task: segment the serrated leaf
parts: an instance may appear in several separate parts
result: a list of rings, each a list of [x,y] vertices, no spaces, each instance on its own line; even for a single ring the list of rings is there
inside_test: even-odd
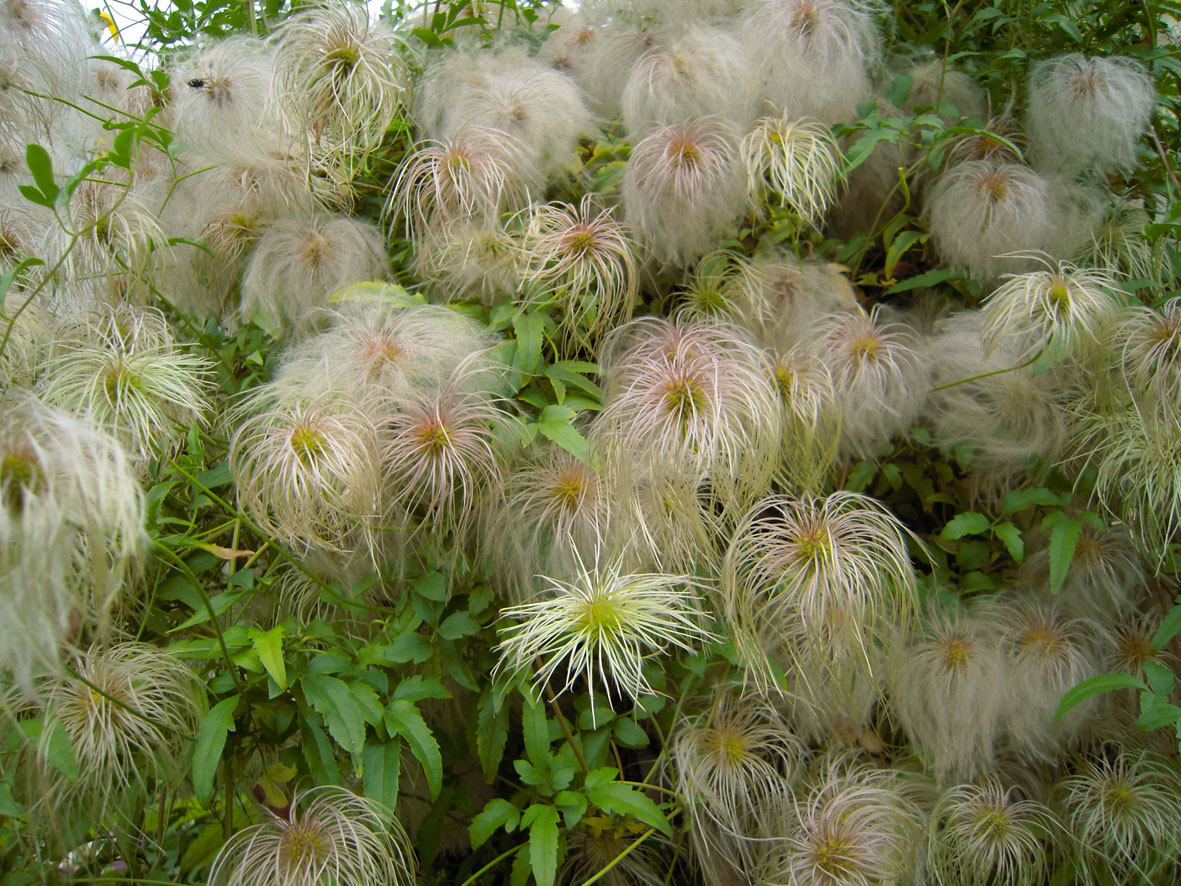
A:
[[[562,790],[555,795],[554,800],[555,806],[561,811],[564,824],[568,830],[576,826],[587,810],[589,804],[585,795],[576,791]]]
[[[1055,715],[1054,721],[1058,722],[1063,716],[1079,704],[1097,695],[1122,689],[1146,689],[1143,681],[1133,675],[1119,673],[1094,676],[1081,682],[1065,693]]]
[[[1150,731],[1167,726],[1172,726],[1176,728],[1181,721],[1181,709],[1169,702],[1168,697],[1147,691],[1142,691],[1140,697],[1141,710],[1137,723],[1138,728],[1143,731]]]
[[[515,830],[521,819],[520,810],[507,800],[498,797],[488,801],[483,810],[474,817],[469,827],[469,837],[473,851],[477,850],[498,830],[503,827],[509,832]]]
[[[447,699],[453,696],[440,681],[433,679],[425,679],[420,675],[415,675],[400,682],[393,693],[394,698],[414,702],[424,698]]]
[[[415,631],[410,631],[396,637],[385,651],[384,657],[387,662],[396,664],[413,663],[419,664],[428,660],[433,656],[434,650],[427,638]]]
[[[400,778],[400,762],[402,743],[396,738],[382,744],[367,743],[362,754],[363,766],[364,790],[365,796],[380,802],[390,809],[394,809],[398,798]]]
[[[892,278],[897,264],[908,249],[918,243],[925,242],[929,235],[924,232],[909,230],[900,233],[893,241],[888,249],[884,268],[884,272],[887,278]]]
[[[553,886],[558,868],[559,818],[557,810],[552,806],[545,804],[533,804],[526,811],[522,819],[522,826],[528,827],[530,863],[537,886]]]
[[[439,636],[447,640],[457,640],[477,633],[482,625],[465,612],[455,612],[446,618],[440,625],[438,629]]]
[[[605,812],[621,815],[628,815],[660,831],[667,836],[672,837],[672,829],[665,815],[655,803],[648,796],[626,784],[615,780],[592,787],[587,786],[586,793],[591,802]]]
[[[540,361],[545,323],[545,316],[539,312],[517,314],[513,319],[513,326],[519,347],[520,368],[527,372],[535,371]]]
[[[582,461],[586,461],[587,451],[587,442],[585,437],[569,423],[575,413],[567,407],[551,404],[544,408],[538,421],[538,430],[546,437]]]
[[[334,741],[351,755],[358,756],[362,752],[365,741],[365,717],[348,684],[336,677],[324,674],[305,674],[299,682],[309,705],[323,716],[327,728]]]
[[[203,718],[194,747],[192,776],[195,796],[201,804],[208,804],[212,796],[214,777],[224,749],[229,732],[236,731],[232,713],[239,701],[239,695],[234,695],[223,700],[214,706]]]
[[[341,784],[341,776],[331,741],[321,728],[309,718],[303,717],[300,724],[301,736],[301,749],[316,784]]]
[[[399,735],[406,741],[415,757],[422,766],[427,779],[431,800],[437,800],[442,786],[442,759],[438,743],[415,705],[405,700],[395,699],[387,706],[385,714],[385,723],[390,733]]]
[[[1166,697],[1171,693],[1175,680],[1173,672],[1168,668],[1158,662],[1152,660],[1144,662],[1145,679],[1149,687],[1153,692]]]
[[[946,540],[956,540],[968,535],[977,535],[988,531],[991,525],[989,519],[982,514],[974,512],[968,512],[956,515],[946,525],[940,533],[940,538]]]
[[[1019,564],[1023,562],[1024,552],[1024,543],[1021,531],[1017,526],[1010,522],[1006,521],[993,528],[994,533],[1002,542],[1015,562]]]
[[[1023,490],[1014,490],[1006,493],[1003,503],[1003,513],[1007,515],[1016,513],[1034,505],[1048,507],[1060,506],[1063,502],[1062,497],[1043,487]]]
[[[417,579],[412,586],[415,593],[431,601],[445,603],[449,598],[449,587],[445,576],[438,572],[432,572]]]
[[[1154,651],[1158,652],[1177,635],[1181,632],[1181,603],[1176,603],[1166,614],[1153,637],[1152,644]]]
[[[1049,544],[1050,588],[1051,594],[1056,595],[1062,586],[1074,556],[1084,523],[1080,519],[1070,518],[1051,520],[1058,515],[1051,514],[1043,523],[1043,528],[1052,527]]]
[[[282,690],[287,688],[285,664],[282,653],[282,639],[287,631],[281,624],[265,632],[255,629],[251,631],[251,640],[254,650],[258,653],[259,660],[268,674]]]
[[[496,694],[493,686],[488,686],[485,690],[480,702],[477,720],[477,749],[483,775],[486,782],[490,783],[494,780],[502,759],[507,741],[509,713],[506,706],[496,707]]]
[[[545,707],[541,702],[533,700],[526,694],[522,704],[522,723],[524,740],[527,758],[538,768],[547,769],[550,759],[550,742]]]

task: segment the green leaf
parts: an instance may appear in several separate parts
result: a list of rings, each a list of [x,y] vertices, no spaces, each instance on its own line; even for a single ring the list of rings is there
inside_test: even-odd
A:
[[[469,827],[469,836],[473,850],[477,850],[499,829],[503,827],[509,832],[514,831],[520,822],[521,816],[520,810],[510,802],[499,797],[488,801],[483,810],[474,817]]]
[[[43,748],[47,761],[70,782],[77,781],[80,775],[73,746],[64,725],[59,720],[54,720],[48,741],[44,743]]]
[[[1124,689],[1146,689],[1144,682],[1130,674],[1117,673],[1101,675],[1084,680],[1065,693],[1055,715],[1056,723],[1067,713],[1079,704],[1099,694]]]
[[[53,205],[59,191],[53,172],[51,158],[47,150],[39,144],[29,144],[26,148],[26,162],[37,188],[49,203],[43,205]]]
[[[634,720],[627,717],[621,717],[615,722],[614,729],[615,738],[619,743],[628,748],[637,749],[645,747],[649,744],[649,736]]]
[[[323,716],[328,730],[334,741],[355,758],[362,752],[365,741],[365,718],[359,705],[348,685],[337,677],[324,674],[305,674],[300,682],[304,695],[311,707]]]
[[[11,786],[5,782],[0,782],[0,817],[18,817],[23,814],[25,810],[23,806],[15,801],[12,795]]]
[[[1149,687],[1153,692],[1166,697],[1171,693],[1175,679],[1173,672],[1167,667],[1155,661],[1146,661],[1144,665],[1145,677]]]
[[[1149,731],[1167,726],[1177,727],[1181,722],[1181,709],[1169,702],[1167,697],[1148,691],[1142,691],[1140,697],[1141,710],[1137,723],[1138,728],[1143,731]]]
[[[415,631],[411,631],[397,636],[385,651],[384,657],[387,662],[396,664],[413,663],[419,664],[428,660],[433,656],[434,650],[426,637]]]
[[[949,521],[940,534],[940,538],[946,540],[954,540],[959,539],[966,535],[982,534],[990,528],[990,520],[982,514],[974,512],[967,512],[955,516]]]
[[[535,370],[540,362],[545,320],[544,314],[537,312],[515,315],[513,325],[518,344],[521,369],[527,372],[531,372]]]
[[[415,675],[400,682],[393,693],[394,699],[401,699],[412,702],[416,702],[424,698],[448,699],[453,696],[440,681],[432,679],[426,680],[420,675]]]
[[[586,793],[591,802],[605,812],[622,815],[628,815],[660,831],[671,838],[672,830],[667,818],[658,806],[645,794],[622,782],[612,781],[590,788],[588,776],[588,785]]]
[[[582,461],[586,461],[587,451],[587,442],[585,437],[570,424],[570,419],[576,414],[566,406],[550,404],[544,408],[538,421],[538,430],[546,437]]]
[[[482,773],[486,782],[491,783],[497,774],[504,752],[507,741],[509,714],[508,708],[502,705],[497,708],[496,699],[496,691],[490,684],[485,690],[480,702],[477,720],[477,750],[481,765]]]
[[[380,802],[390,809],[394,809],[398,799],[400,776],[400,759],[402,744],[400,740],[394,739],[383,744],[368,743],[365,747],[362,755],[363,765],[364,789],[365,796]]]
[[[180,867],[182,872],[186,873],[211,862],[224,842],[224,829],[221,823],[216,822],[206,826],[195,840],[189,843],[180,860]]]
[[[285,664],[282,653],[282,639],[287,631],[281,624],[268,631],[264,632],[257,629],[251,629],[250,634],[253,647],[257,653],[261,663],[268,674],[282,690],[287,688]]]
[[[526,755],[536,767],[547,767],[550,760],[550,742],[545,705],[525,695],[522,705],[522,724]]]
[[[954,271],[944,268],[940,268],[903,280],[885,290],[884,294],[888,295],[908,291],[919,288],[934,286],[957,276]]]
[[[1061,588],[1073,559],[1083,526],[1083,520],[1067,517],[1063,514],[1049,514],[1043,522],[1042,529],[1050,528],[1051,533],[1049,545],[1050,587],[1051,594],[1056,595]]]
[[[235,695],[222,700],[209,711],[202,721],[194,747],[192,775],[195,795],[201,804],[208,804],[212,796],[214,776],[227,740],[228,734],[236,729],[232,714],[239,701],[239,696]]]
[[[405,700],[395,698],[385,710],[385,724],[390,733],[399,735],[406,740],[412,752],[422,766],[427,779],[432,802],[437,799],[442,785],[442,759],[438,743],[415,705]]]
[[[895,267],[903,255],[909,248],[917,243],[925,242],[929,235],[923,232],[908,230],[900,233],[893,241],[888,249],[884,268],[884,272],[887,277],[893,277]]]
[[[416,580],[413,584],[413,589],[415,593],[431,601],[445,603],[449,598],[449,587],[445,576],[438,572],[432,572]]]
[[[1013,560],[1019,564],[1023,562],[1024,552],[1024,543],[1021,531],[1015,524],[1007,521],[993,527],[994,533],[1004,544]]]
[[[1060,506],[1064,503],[1062,496],[1056,494],[1045,488],[1034,488],[1023,490],[1014,490],[1005,494],[1003,505],[1003,513],[1007,515],[1019,512],[1034,505],[1049,507]]]
[[[559,814],[553,806],[545,804],[533,804],[526,811],[522,819],[522,825],[529,828],[530,863],[537,886],[554,886],[558,866]]]
[[[319,726],[307,717],[301,719],[301,747],[313,778],[317,784],[341,784],[342,780],[332,743]]]
[[[457,640],[477,633],[482,625],[465,612],[454,612],[439,625],[438,633],[444,640]]]
[[[1161,651],[1165,645],[1181,632],[1181,603],[1177,603],[1168,611],[1154,635],[1152,642],[1153,649],[1157,652]]]

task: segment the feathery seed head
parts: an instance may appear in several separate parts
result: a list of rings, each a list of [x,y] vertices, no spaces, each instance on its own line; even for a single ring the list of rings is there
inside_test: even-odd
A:
[[[311,6],[284,20],[277,33],[274,60],[276,93],[291,125],[306,136],[316,153],[352,163],[377,148],[401,106],[405,72],[399,51],[402,42],[387,24],[371,17],[369,6],[359,3],[337,3]]]
[[[941,883],[951,886],[1033,886],[1044,881],[1050,862],[1050,846],[1062,829],[1051,811],[1036,800],[1022,799],[1016,788],[1006,788],[991,775],[980,784],[963,784],[946,791],[936,804],[929,833],[928,862]]]
[[[516,294],[522,282],[526,264],[526,254],[520,249],[519,232],[507,230],[502,220],[489,218],[450,223],[435,223],[425,231],[414,258],[415,271],[424,281],[433,296],[447,301],[475,297],[490,306],[506,296]]]
[[[728,620],[741,638],[759,638],[759,642],[738,644],[752,654],[761,648],[784,649],[792,657],[817,649],[830,659],[850,655],[870,660],[869,649],[897,626],[913,622],[917,606],[915,576],[906,547],[905,528],[889,511],[867,496],[841,491],[826,498],[771,496],[756,504],[736,530],[722,567],[722,590]],[[765,681],[770,669],[765,653],[745,662],[755,680]],[[798,628],[804,633],[803,639],[790,634]]]
[[[591,438],[609,460],[640,475],[652,473],[674,477],[694,488],[708,478],[717,497],[729,507],[744,506],[767,486],[778,452],[781,412],[765,354],[731,327],[700,323],[672,323],[657,319],[643,319],[618,328],[604,347],[606,402],[591,431]]]
[[[670,739],[669,762],[677,795],[690,810],[695,823],[703,833],[710,829],[701,825],[715,824],[724,832],[741,834],[749,831],[754,820],[765,808],[785,799],[789,786],[804,755],[803,747],[768,701],[729,689],[722,693],[708,711],[682,721]]]
[[[189,740],[193,739],[206,709],[206,692],[198,675],[179,659],[145,643],[129,642],[93,648],[77,655],[72,663],[75,673],[45,678],[40,685],[47,720],[41,734],[39,749],[46,775],[52,778],[55,771],[48,763],[56,728],[60,726],[69,740],[81,775],[77,781],[57,784],[44,800],[55,815],[85,815],[101,822],[104,810],[120,803],[120,795],[133,790],[153,788],[152,780],[177,781],[183,773],[179,762]]]
[[[624,175],[622,196],[626,221],[648,237],[658,260],[675,263],[690,261],[715,247],[726,229],[738,215],[745,199],[745,191],[740,173],[737,138],[730,125],[716,118],[707,117],[656,129],[634,144]]]
[[[931,186],[926,196],[926,212],[936,245],[947,261],[964,265],[973,276],[982,279],[994,278],[1015,266],[1014,259],[1004,257],[1018,249],[1027,250],[1051,245],[1056,222],[1055,211],[1056,204],[1049,181],[1025,166],[1000,160],[967,160],[949,167]]]
[[[332,292],[351,283],[385,276],[388,262],[380,232],[372,225],[352,218],[320,212],[307,219],[285,218],[276,222],[263,233],[248,264],[242,282],[239,314],[258,323],[274,335],[283,334],[300,325],[314,308],[322,306]]]
[[[768,196],[773,196],[784,206],[790,207],[800,218],[818,228],[829,207],[833,204],[841,177],[842,154],[827,126],[815,120],[791,118],[785,115],[780,117],[762,117],[742,140],[741,151],[748,178],[748,190],[753,201],[760,207]]]
[[[1072,838],[1080,875],[1085,883],[1099,883],[1107,876],[1126,882],[1155,882],[1156,878],[1172,870],[1181,847],[1181,833],[1176,825],[1181,810],[1181,781],[1175,761],[1144,750],[1137,752],[1121,749],[1110,756],[1087,760],[1076,773],[1062,780],[1058,786],[1060,806]]]
[[[1072,609],[1101,623],[1109,622],[1111,618],[1126,614],[1135,608],[1137,595],[1143,585],[1145,575],[1139,553],[1126,526],[1118,523],[1106,527],[1092,516],[1083,519],[1072,558],[1059,593]],[[1048,540],[1042,539],[1042,543],[1028,553],[1019,573],[1022,582],[1030,587],[1049,587],[1050,557]]]
[[[535,601],[503,609],[500,615],[515,622],[502,630],[497,669],[516,674],[531,670],[537,658],[542,659],[534,678],[534,687],[548,683],[560,667],[565,667],[565,683],[557,692],[568,691],[579,677],[584,675],[593,701],[596,678],[604,685],[608,696],[623,694],[635,700],[654,693],[643,672],[644,661],[675,648],[691,653],[697,643],[710,643],[716,639],[703,625],[711,617],[700,608],[699,582],[687,575],[625,573],[621,556],[606,562],[580,563],[578,574],[571,582],[545,577],[550,586]]]
[[[879,304],[870,313],[861,308],[832,315],[815,329],[816,336],[809,349],[831,372],[838,408],[843,418],[841,430],[841,454],[873,459],[891,437],[905,432],[915,423],[928,391],[927,371],[919,355],[915,335],[905,325],[887,321]]]
[[[306,886],[328,882],[345,886],[413,886],[416,863],[409,838],[393,813],[377,802],[335,786],[320,786],[293,793],[288,813],[281,817],[266,809],[266,820],[237,832],[219,851],[210,874],[210,884],[221,886],[250,883],[254,886]]]
[[[907,646],[900,648],[890,674],[893,709],[917,750],[926,757],[938,780],[973,777],[992,768],[1000,735],[1004,686],[1002,660],[992,626],[967,612],[952,616],[931,613],[925,616],[921,635]]]
[[[9,339],[0,355],[0,391],[11,386],[32,387],[42,372],[46,356],[55,338],[56,320],[46,309],[26,295],[11,291],[3,300],[3,307],[0,313],[0,338],[7,334]]]
[[[1046,347],[1063,354],[1077,354],[1087,345],[1100,341],[1121,308],[1116,295],[1122,291],[1112,277],[1100,271],[1079,268],[1066,261],[1053,262],[1046,256],[1030,252],[1016,257],[1039,261],[1046,269],[1022,274],[1007,274],[1006,281],[991,294],[982,306],[981,336],[989,354],[1004,340],[1012,341],[1023,353],[1031,355]]]
[[[185,144],[203,151],[219,152],[224,149],[239,149],[244,145],[258,146],[260,141],[259,129],[277,129],[277,123],[270,111],[273,72],[271,55],[260,41],[238,36],[198,49],[190,58],[183,59],[172,74],[175,97],[173,109],[175,125]]]
[[[1031,73],[1029,91],[1028,125],[1036,157],[1040,166],[1068,174],[1085,173],[1098,176],[1135,167],[1138,140],[1148,127],[1157,96],[1151,81],[1141,66],[1129,59],[1117,56],[1088,58],[1080,53],[1072,53],[1037,64]]]
[[[444,141],[422,143],[406,157],[392,179],[384,213],[392,224],[399,216],[404,219],[407,235],[421,238],[432,223],[446,223],[497,216],[503,207],[514,208],[524,200],[530,182],[521,180],[517,157],[523,149],[510,133],[468,125]]]
[[[340,393],[310,398],[284,395],[278,381],[260,388],[238,410],[242,417],[232,438],[229,457],[240,505],[266,533],[297,550],[344,551],[354,547],[372,550],[374,523],[377,517],[380,481],[377,440],[373,419],[362,407]]]
[[[723,29],[694,23],[676,35],[668,34],[655,38],[655,44],[632,67],[622,94],[623,127],[635,141],[656,127],[687,124],[694,119],[707,116],[723,117],[738,130],[745,130],[754,117],[758,91],[757,77],[748,60],[751,52],[740,40]]]
[[[1115,327],[1115,348],[1119,354],[1121,367],[1133,395],[1146,406],[1153,404],[1167,410],[1181,400],[1181,297],[1166,301],[1159,309],[1138,305],[1125,310]]]
[[[34,673],[56,669],[62,647],[73,642],[81,628],[101,636],[108,627],[109,611],[143,550],[143,496],[129,460],[116,440],[97,428],[48,405],[28,393],[13,388],[2,405],[6,421],[0,434],[0,618],[8,627],[0,644],[0,668],[10,669],[17,684],[28,690]]]
[[[778,113],[786,112],[796,117],[815,117],[827,124],[856,120],[856,104],[871,93],[867,68],[874,58],[879,39],[872,17],[873,4],[847,0],[760,0],[744,22],[748,39],[762,51],[757,54],[763,59],[763,99]]]
[[[559,293],[562,310],[559,333],[573,341],[595,340],[603,333],[630,319],[638,287],[638,271],[632,235],[628,229],[613,218],[611,209],[601,209],[588,194],[577,206],[552,203],[532,210],[520,243],[527,262],[524,281],[540,284],[547,294]]]
[[[772,354],[772,373],[783,406],[783,434],[780,450],[780,479],[789,489],[810,492],[819,488],[836,458],[840,439],[841,417],[831,375],[827,367],[816,357],[804,351],[793,350],[782,354]]]

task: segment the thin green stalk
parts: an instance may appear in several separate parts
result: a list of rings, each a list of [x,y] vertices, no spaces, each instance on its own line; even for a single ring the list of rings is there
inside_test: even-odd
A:
[[[611,862],[590,878],[584,881],[582,886],[590,886],[605,876],[625,858],[655,832],[655,829],[650,828],[618,854]]]
[[[502,861],[518,852],[527,846],[529,843],[522,843],[502,853],[477,871],[464,881],[460,886],[473,886],[483,874],[490,870]]]

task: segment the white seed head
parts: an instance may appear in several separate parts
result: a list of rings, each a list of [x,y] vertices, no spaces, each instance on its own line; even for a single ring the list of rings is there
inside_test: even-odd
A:
[[[743,139],[741,149],[748,180],[748,189],[752,200],[759,206],[768,198],[774,199],[814,227],[821,226],[825,214],[834,201],[841,177],[842,155],[828,127],[816,120],[783,117],[761,117]]]
[[[1088,58],[1080,53],[1072,53],[1035,64],[1030,77],[1027,122],[1035,155],[1040,167],[1067,174],[1084,173],[1099,176],[1118,171],[1129,171],[1137,165],[1137,142],[1148,127],[1157,96],[1151,81],[1141,66],[1130,59],[1116,56]]]
[[[304,886],[328,882],[352,886],[411,886],[416,882],[414,850],[405,831],[392,812],[377,802],[335,786],[320,786],[293,793],[289,811],[283,818],[267,810],[264,822],[241,829],[219,851],[208,878],[212,886],[235,886],[248,883],[257,886]]]

